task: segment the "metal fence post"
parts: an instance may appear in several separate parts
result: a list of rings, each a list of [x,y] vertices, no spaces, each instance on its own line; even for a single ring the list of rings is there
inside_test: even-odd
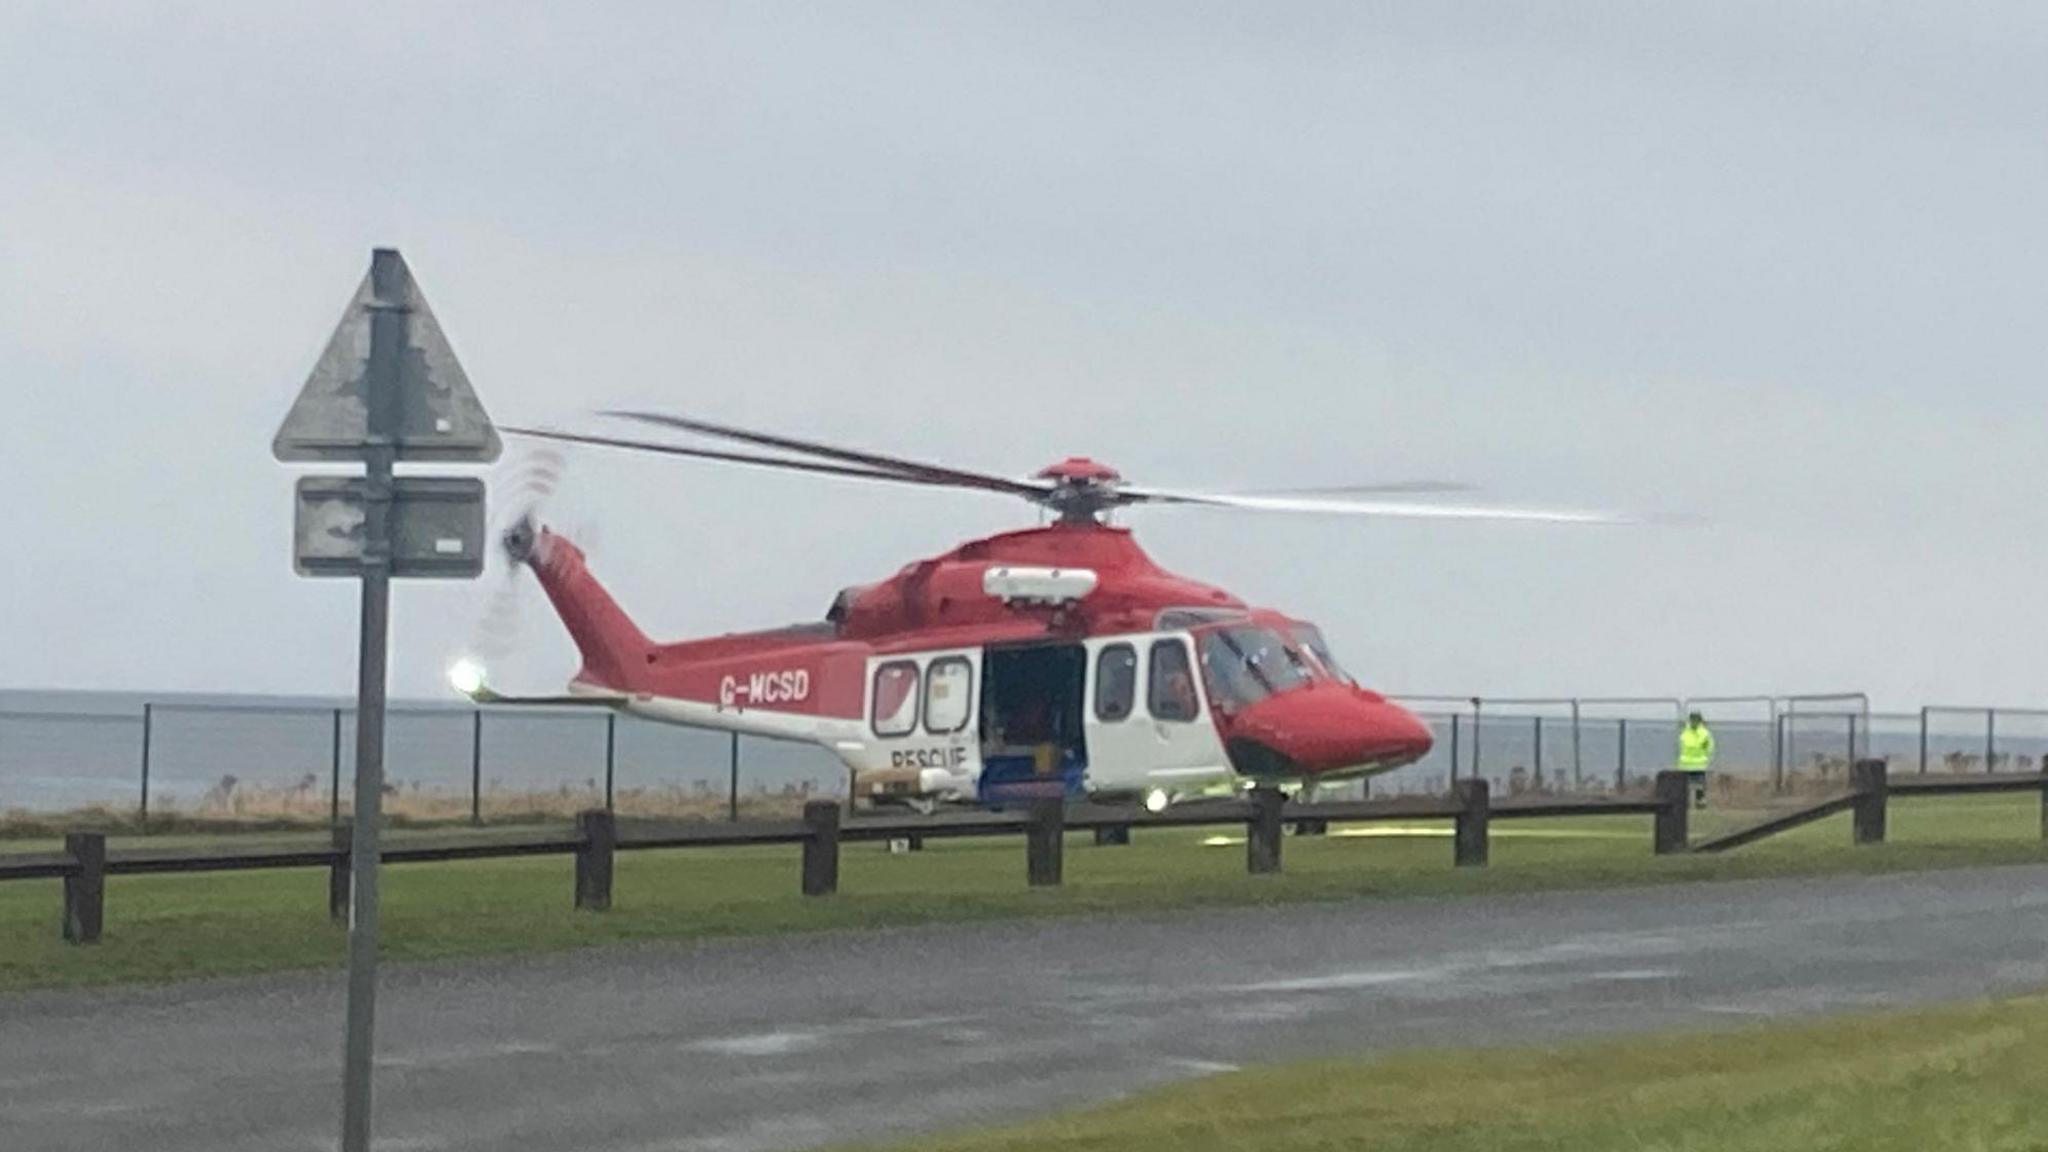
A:
[[[608,712],[606,716],[605,773],[605,810],[615,812],[614,792],[616,760],[616,730],[617,712]]]
[[[330,828],[341,827],[340,812],[341,799],[340,795],[343,710],[335,707],[332,714],[330,781]]]
[[[1617,721],[1618,727],[1617,761],[1615,781],[1615,791],[1619,793],[1626,790],[1626,764],[1628,751],[1627,730],[1627,718],[1621,718]]]
[[[1450,742],[1450,760],[1449,781],[1454,787],[1457,781],[1460,763],[1460,714],[1453,713],[1451,717]]]
[[[840,812],[838,804],[828,800],[808,801],[803,808],[803,821],[808,834],[803,846],[802,863],[802,893],[806,896],[821,896],[836,893],[839,868]]]
[[[1490,815],[1489,784],[1482,776],[1460,781],[1454,791],[1460,803],[1460,809],[1455,819],[1454,836],[1454,865],[1458,867],[1484,867],[1488,862],[1488,850]]]
[[[74,944],[88,944],[100,941],[103,925],[106,853],[104,834],[95,832],[66,833],[65,848],[77,870],[65,877],[63,883],[64,908],[63,939]]]
[[[1929,753],[1929,708],[1924,706],[1920,709],[1918,743],[1918,772],[1923,775],[1928,771]]]
[[[1543,719],[1540,715],[1533,718],[1533,738],[1534,752],[1533,787],[1540,792],[1543,786]]]
[[[576,850],[574,907],[598,912],[608,910],[611,905],[614,853],[616,845],[616,829],[612,813],[601,809],[579,812],[576,822],[581,841]]]
[[[1856,713],[1850,713],[1847,718],[1847,725],[1848,745],[1845,758],[1852,766],[1859,758],[1857,751],[1857,734],[1858,730],[1857,717]]]
[[[740,738],[739,732],[733,732],[730,737],[729,754],[729,820],[735,822],[739,819]]]
[[[1583,765],[1581,719],[1581,710],[1580,701],[1574,697],[1571,702],[1571,719],[1573,754],[1573,787],[1578,788],[1583,786]]]
[[[140,761],[141,788],[139,810],[139,826],[146,830],[149,816],[149,807],[153,704],[147,702],[143,704]]]
[[[1778,713],[1775,699],[1771,705],[1771,743],[1773,790],[1774,794],[1783,794],[1786,786],[1785,773],[1784,736],[1785,730],[1782,716]]]
[[[1472,745],[1472,774],[1475,778],[1483,776],[1481,764],[1481,753],[1483,729],[1483,721],[1480,698],[1474,696],[1471,700],[1474,714]]]
[[[1987,773],[1993,771],[1996,743],[1996,708],[1987,708],[1985,769]]]
[[[1786,789],[1786,729],[1778,716],[1778,702],[1775,698],[1772,702],[1772,793],[1783,796]]]
[[[471,792],[470,819],[473,826],[482,824],[481,805],[481,770],[482,760],[483,710],[477,707],[473,712],[471,762]]]
[[[1030,887],[1058,886],[1062,883],[1065,803],[1062,798],[1053,797],[1034,800],[1029,808],[1026,840],[1027,852],[1027,879]]]

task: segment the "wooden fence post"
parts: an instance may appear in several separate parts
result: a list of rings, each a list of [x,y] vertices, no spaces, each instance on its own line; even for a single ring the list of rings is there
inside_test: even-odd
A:
[[[1853,762],[1850,769],[1850,783],[1855,795],[1853,810],[1853,842],[1858,845],[1884,842],[1886,833],[1888,784],[1886,761],[1879,759],[1864,759]]]
[[[805,896],[821,896],[833,894],[837,890],[839,867],[840,806],[833,800],[808,801],[803,808],[803,822],[809,834],[803,844],[802,869],[802,891]]]
[[[1454,787],[1454,793],[1461,806],[1455,819],[1454,840],[1454,865],[1460,867],[1484,867],[1488,864],[1489,846],[1490,801],[1488,782],[1482,776],[1459,780]]]
[[[1033,887],[1058,886],[1062,883],[1065,803],[1061,798],[1041,798],[1031,802],[1028,812],[1028,822],[1026,831],[1028,884]]]
[[[1654,789],[1658,808],[1654,817],[1654,853],[1658,855],[1685,853],[1689,845],[1689,781],[1685,772],[1663,769],[1656,774]]]
[[[65,877],[63,884],[64,900],[63,939],[74,944],[88,944],[100,941],[103,925],[106,851],[104,834],[91,832],[65,834],[65,849],[76,865],[76,873]]]
[[[350,919],[351,895],[351,862],[352,828],[346,824],[330,828],[331,845],[337,853],[329,863],[328,898],[330,921],[345,925]]]
[[[1283,834],[1282,814],[1285,802],[1284,794],[1271,786],[1258,786],[1249,792],[1252,810],[1247,830],[1247,869],[1252,875],[1281,872]]]
[[[2041,773],[2042,787],[2040,795],[2041,807],[2041,835],[2043,840],[2048,840],[2048,760],[2044,760]]]
[[[606,911],[611,906],[616,827],[613,814],[603,809],[592,809],[577,813],[576,826],[581,840],[575,855],[575,908],[594,911]]]

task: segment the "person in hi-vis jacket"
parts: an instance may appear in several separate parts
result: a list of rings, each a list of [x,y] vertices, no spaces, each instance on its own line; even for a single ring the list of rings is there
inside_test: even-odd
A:
[[[1696,808],[1705,808],[1707,793],[1707,774],[1711,767],[1715,752],[1715,738],[1698,711],[1693,711],[1678,736],[1678,768],[1688,775]]]

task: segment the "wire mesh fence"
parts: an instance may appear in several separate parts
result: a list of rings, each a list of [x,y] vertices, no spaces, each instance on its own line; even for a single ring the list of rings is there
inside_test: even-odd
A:
[[[1913,713],[1874,713],[1856,696],[1495,699],[1397,696],[1430,725],[1435,744],[1423,759],[1369,782],[1372,794],[1443,794],[1459,779],[1484,777],[1498,794],[1626,792],[1648,788],[1655,772],[1674,766],[1679,728],[1689,707],[1705,712],[1716,736],[1715,785],[1724,795],[1786,796],[1842,787],[1852,761],[1870,755],[1889,761],[1894,772],[1970,773],[2048,768],[2048,709],[1932,705]],[[846,795],[847,769],[824,748],[654,723],[598,708],[524,709],[398,704],[388,713],[386,809],[399,819],[487,821],[609,807],[625,814],[724,817],[792,809],[805,798]],[[85,809],[156,816],[188,815],[301,822],[339,820],[353,785],[355,712],[344,703],[267,699],[156,699],[26,693],[27,700],[0,700],[0,813],[52,813]],[[1325,790],[1332,798],[1366,789],[1353,784]]]
[[[520,709],[394,705],[387,714],[385,809],[397,820],[431,821],[568,815],[595,806],[630,814],[720,816],[795,809],[805,798],[845,795],[846,771],[830,753],[812,746],[675,727],[592,708]],[[0,705],[0,815],[19,816],[95,809],[145,819],[184,816],[289,822],[339,821],[354,783],[356,714],[353,707],[285,701],[141,701],[119,709],[101,700],[32,707]]]
[[[2048,758],[2048,710],[2031,709],[1930,706],[1922,709],[1918,718],[1919,747],[1916,758],[1918,772],[1967,774],[1980,772],[2033,771]]]

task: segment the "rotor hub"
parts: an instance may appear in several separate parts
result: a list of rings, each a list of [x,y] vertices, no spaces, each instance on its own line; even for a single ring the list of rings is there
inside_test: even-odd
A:
[[[1121,474],[1110,466],[1086,457],[1070,457],[1039,470],[1034,478],[1053,482],[1052,486],[1038,501],[1055,512],[1063,523],[1087,523],[1099,521],[1103,514],[1123,502],[1117,491],[1123,482]]]
[[[1086,457],[1070,457],[1046,467],[1036,474],[1036,478],[1058,482],[1090,482],[1098,484],[1119,484],[1124,478],[1114,468]]]
[[[538,528],[533,517],[531,513],[523,516],[502,534],[501,543],[509,559],[515,564],[525,563],[532,558],[538,542]]]

